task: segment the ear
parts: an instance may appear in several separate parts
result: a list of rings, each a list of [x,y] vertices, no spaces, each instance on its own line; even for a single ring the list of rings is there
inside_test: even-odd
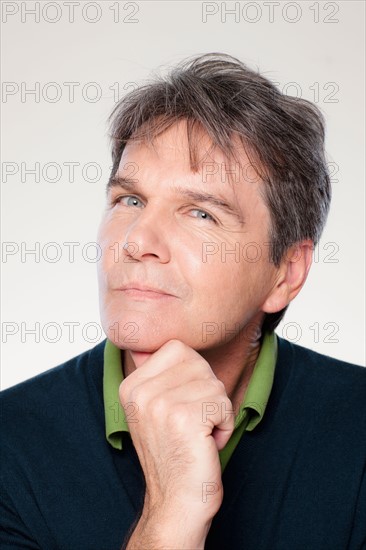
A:
[[[267,297],[262,307],[262,311],[266,313],[274,313],[280,311],[288,305],[299,293],[305,282],[312,263],[312,255],[314,247],[314,243],[310,240],[304,240],[290,247],[285,254],[278,269],[276,277],[276,281],[271,292]]]

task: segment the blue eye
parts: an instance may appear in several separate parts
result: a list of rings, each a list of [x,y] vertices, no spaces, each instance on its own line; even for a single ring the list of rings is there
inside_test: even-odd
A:
[[[135,196],[129,195],[124,195],[126,196],[121,196],[116,198],[114,202],[114,204],[121,203],[126,206],[136,207],[139,208],[144,206],[141,200],[139,199]]]
[[[194,217],[197,217],[199,219],[211,221],[215,223],[216,223],[214,218],[209,214],[206,211],[198,209],[194,209],[190,211],[193,212],[195,212],[199,214]]]

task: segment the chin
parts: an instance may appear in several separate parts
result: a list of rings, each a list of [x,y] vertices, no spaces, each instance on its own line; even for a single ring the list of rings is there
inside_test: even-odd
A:
[[[178,317],[174,311],[170,315],[167,311],[163,316],[160,312],[129,310],[116,311],[117,307],[111,307],[102,309],[101,319],[103,328],[107,338],[121,349],[139,352],[153,353],[159,349],[166,343],[171,340],[179,340],[197,351],[210,348],[220,343],[220,335],[218,334],[211,338],[207,338],[207,342],[203,342],[202,335],[202,324],[201,319],[196,318],[196,327],[192,321],[188,322],[184,316]]]
[[[183,335],[179,335],[180,331],[175,328],[173,323],[173,328],[156,322],[149,322],[135,315],[133,316],[125,316],[116,320],[116,318],[112,319],[102,319],[102,323],[104,331],[108,339],[121,349],[126,350],[152,353],[156,351],[168,341],[172,339],[181,339]]]

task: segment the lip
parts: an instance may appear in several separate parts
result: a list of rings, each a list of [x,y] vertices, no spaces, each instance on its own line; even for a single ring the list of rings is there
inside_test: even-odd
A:
[[[136,282],[137,283],[129,283],[117,289],[119,291],[124,293],[128,296],[138,298],[145,298],[158,299],[171,297],[175,297],[174,295],[167,292],[159,288],[141,284]]]

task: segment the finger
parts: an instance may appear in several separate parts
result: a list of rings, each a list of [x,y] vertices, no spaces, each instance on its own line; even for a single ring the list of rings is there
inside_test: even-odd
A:
[[[199,359],[202,363],[202,365],[206,364],[209,367],[208,363],[204,360],[200,354],[179,340],[170,340],[163,345],[160,349],[153,353],[147,358],[143,357],[138,369],[138,376],[144,377],[145,376],[150,377],[164,371],[170,367],[177,364],[181,364],[194,358]]]
[[[167,391],[176,387],[182,388],[182,401],[192,400],[192,396],[191,391],[196,387],[195,398],[198,399],[208,395],[207,391],[211,394],[223,392],[226,396],[225,388],[218,380],[208,365],[202,365],[200,360],[192,359],[180,364],[174,365],[155,375],[150,374],[153,369],[135,371],[121,382],[119,393],[121,403],[133,401],[136,402],[140,401],[140,406],[146,406],[152,399],[162,396],[164,397]],[[189,385],[193,383],[192,389]]]
[[[217,428],[217,436],[220,441],[231,434],[234,427],[234,420],[235,416],[232,404],[225,391],[219,383],[220,390],[218,391],[218,381],[214,382],[200,380],[198,381],[192,381],[183,386],[179,386],[166,390],[162,393],[157,394],[153,397],[149,396],[149,402],[145,405],[149,407],[149,418],[159,418],[163,424],[165,420],[172,422],[174,428],[176,426],[189,425],[190,432],[199,433],[206,435],[210,435],[215,427]]]

